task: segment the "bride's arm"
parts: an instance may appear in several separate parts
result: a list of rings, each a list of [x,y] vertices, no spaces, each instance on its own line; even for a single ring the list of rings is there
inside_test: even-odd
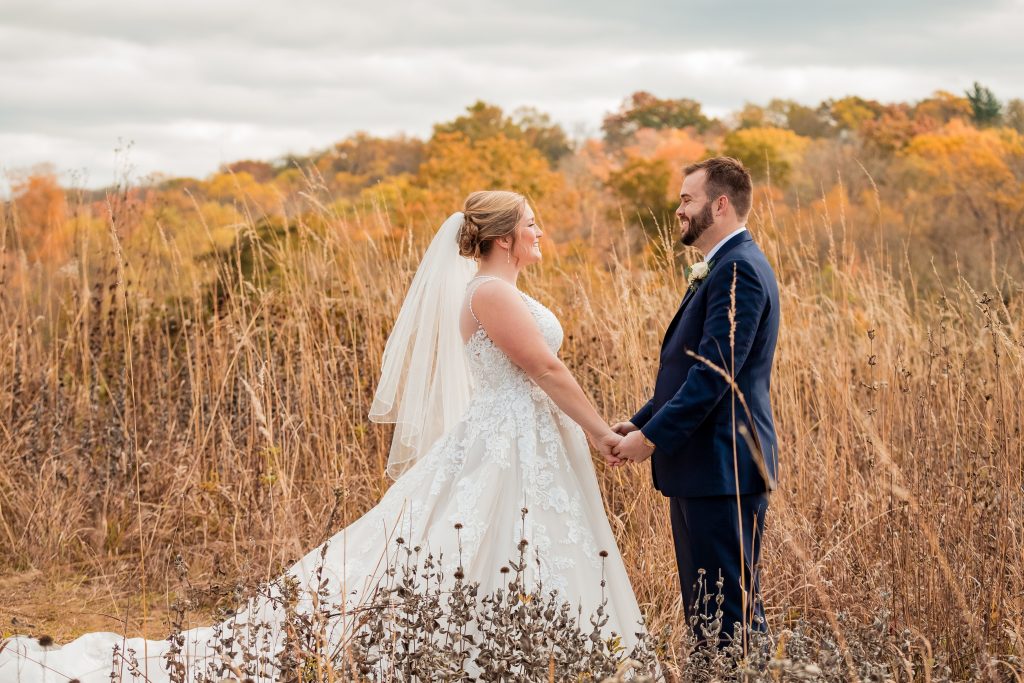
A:
[[[616,437],[562,361],[550,350],[529,310],[516,289],[505,283],[493,281],[479,287],[473,298],[473,310],[490,339],[545,392],[563,412],[580,425],[595,443]]]

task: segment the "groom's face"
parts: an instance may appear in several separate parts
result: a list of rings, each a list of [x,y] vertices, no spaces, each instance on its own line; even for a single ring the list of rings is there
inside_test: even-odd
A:
[[[687,246],[692,246],[699,238],[707,230],[714,224],[713,203],[708,197],[705,191],[704,184],[705,170],[700,170],[684,177],[680,193],[680,204],[676,211],[676,216],[679,221],[681,230],[681,242]]]

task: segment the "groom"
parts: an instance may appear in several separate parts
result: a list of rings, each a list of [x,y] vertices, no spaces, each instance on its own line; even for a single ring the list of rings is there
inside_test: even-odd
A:
[[[678,572],[688,621],[706,611],[697,582],[704,568],[704,588],[712,594],[706,613],[714,618],[716,581],[723,577],[722,631],[719,644],[733,635],[733,623],[756,630],[765,630],[764,614],[759,599],[758,566],[764,522],[777,471],[777,443],[769,394],[771,370],[779,326],[779,292],[772,268],[744,225],[752,204],[752,183],[748,171],[734,158],[718,157],[685,167],[677,213],[684,245],[696,247],[706,258],[688,271],[688,289],[664,336],[653,397],[629,420],[612,428],[624,437],[613,451],[613,459],[640,462],[651,457],[654,486],[669,499]],[[697,622],[696,636],[704,638]]]

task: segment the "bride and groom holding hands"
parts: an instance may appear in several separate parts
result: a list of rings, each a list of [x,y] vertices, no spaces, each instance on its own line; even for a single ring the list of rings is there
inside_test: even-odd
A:
[[[758,565],[764,522],[777,467],[777,444],[769,396],[770,377],[779,324],[779,293],[772,269],[744,225],[752,202],[751,176],[736,159],[717,157],[686,167],[677,212],[683,244],[697,248],[706,258],[688,270],[688,287],[664,336],[653,394],[628,421],[608,426],[557,354],[564,334],[558,319],[547,307],[515,286],[522,269],[541,260],[541,230],[525,197],[509,191],[477,191],[439,229],[421,261],[385,347],[381,376],[370,412],[372,421],[396,423],[387,471],[395,480],[376,506],[287,570],[306,590],[326,589],[334,600],[355,607],[383,577],[384,562],[397,538],[435,554],[450,577],[457,567],[484,595],[504,585],[502,567],[523,538],[531,551],[524,581],[554,590],[588,615],[606,598],[604,635],[618,634],[627,648],[634,644],[643,619],[604,508],[587,440],[614,467],[650,460],[654,486],[668,498],[682,600],[689,622],[703,607],[694,588],[703,575],[711,591],[721,576],[723,640],[734,628],[765,630],[758,588]],[[44,653],[31,638],[13,638],[0,653],[0,679],[14,667],[23,681],[44,680],[47,670],[86,680],[107,680],[112,646],[146,653],[150,680],[168,680],[162,661],[169,643],[96,632]],[[184,632],[184,658],[198,667],[216,655],[208,645],[215,633],[285,622],[274,600],[254,600],[223,623]]]
[[[520,270],[541,260],[540,231],[527,200],[514,192],[474,192],[438,232],[421,263],[386,348],[382,376],[370,418],[397,423],[388,470],[399,477],[378,507],[389,508],[404,499],[436,523],[420,530],[419,538],[435,547],[453,542],[442,521],[462,523],[473,550],[467,574],[489,589],[496,569],[519,537],[528,538],[537,552],[539,579],[588,612],[596,606],[601,570],[607,579],[609,627],[629,644],[641,614],[605,514],[585,439],[614,467],[650,460],[654,486],[668,499],[682,600],[688,623],[694,623],[702,574],[712,592],[721,578],[721,645],[738,629],[766,630],[760,596],[758,564],[770,491],[775,488],[778,450],[770,400],[770,379],[780,320],[779,292],[772,268],[744,225],[752,204],[751,174],[735,158],[717,157],[685,167],[677,212],[682,244],[696,248],[705,258],[687,270],[687,290],[663,338],[653,394],[629,420],[609,427],[557,355],[563,331],[552,311],[515,287]],[[476,273],[453,275],[473,261]],[[517,517],[522,507],[530,511],[521,523]],[[457,326],[458,340],[448,337]]]
[[[687,270],[687,290],[663,337],[653,395],[629,420],[607,427],[563,365],[534,336],[526,309],[518,313],[514,283],[520,268],[540,258],[537,226],[526,203],[514,237],[495,236],[492,243],[505,251],[507,261],[470,253],[482,262],[479,274],[470,285],[466,308],[473,317],[463,321],[464,336],[476,326],[542,389],[562,411],[582,427],[594,446],[612,467],[650,460],[654,486],[668,499],[683,607],[692,624],[701,590],[712,590],[721,578],[721,643],[733,636],[735,623],[743,629],[766,630],[764,612],[759,600],[759,559],[770,492],[775,488],[778,448],[770,400],[770,379],[780,320],[779,292],[772,268],[744,225],[753,201],[750,173],[735,158],[717,157],[685,167],[677,215],[683,244],[698,249],[705,258]],[[626,578],[619,584],[609,581],[612,591],[629,589]],[[516,252],[518,239],[528,240],[526,252]],[[473,225],[467,231],[478,241],[482,233]],[[481,287],[488,280],[503,280],[488,290]],[[466,205],[470,212],[475,194]],[[515,264],[507,255],[517,253]]]
[[[780,320],[779,292],[772,268],[744,225],[753,203],[751,174],[735,158],[717,157],[685,167],[677,212],[682,244],[696,248],[705,258],[687,271],[688,288],[664,335],[653,393],[629,420],[609,427],[558,356],[563,330],[553,312],[515,286],[521,270],[541,260],[541,230],[525,197],[508,191],[477,191],[442,225],[421,262],[387,344],[371,419],[397,423],[387,470],[397,478],[378,506],[345,531],[362,538],[365,520],[379,514],[377,528],[406,505],[415,513],[401,522],[425,548],[451,548],[455,542],[453,523],[461,527],[466,573],[486,591],[500,586],[497,570],[520,538],[529,539],[538,561],[534,577],[589,613],[598,605],[602,571],[608,587],[608,629],[632,643],[641,613],[607,519],[586,440],[614,467],[650,460],[654,486],[668,499],[682,601],[690,624],[698,604],[701,574],[712,592],[721,577],[721,643],[744,629],[765,630],[758,569],[765,518],[777,471],[777,442],[770,401],[770,379]],[[366,540],[363,549],[376,549],[375,540]]]

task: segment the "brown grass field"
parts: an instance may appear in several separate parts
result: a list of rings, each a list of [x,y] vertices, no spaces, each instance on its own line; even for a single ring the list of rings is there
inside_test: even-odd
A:
[[[151,225],[153,249],[124,248],[125,233],[137,229],[126,195],[111,195],[109,233],[75,235],[75,261],[56,272],[17,259],[18,225],[6,217],[0,228],[3,268],[0,307],[0,627],[4,633],[50,634],[60,642],[98,628],[163,638],[168,630],[168,605],[181,587],[173,563],[180,553],[193,583],[207,596],[193,622],[202,623],[236,583],[270,576],[371,507],[389,484],[384,472],[391,430],[366,419],[387,335],[426,242],[443,216],[426,217],[410,231],[391,225],[386,211],[357,217],[338,215],[313,198],[283,236],[266,239],[252,217],[239,231],[239,248],[198,265],[213,287],[177,271],[198,267],[175,260],[173,240]],[[1019,398],[1024,382],[1024,307],[1021,287],[994,272],[983,279],[913,274],[906,254],[854,247],[849,232],[873,230],[804,211],[777,223],[771,201],[761,196],[749,224],[780,278],[784,317],[772,387],[781,451],[780,485],[769,513],[763,562],[764,599],[772,628],[780,633],[801,621],[817,623],[850,653],[864,630],[883,628],[890,645],[872,655],[901,680],[927,680],[931,665],[943,661],[954,679],[1021,677],[1024,654],[1024,419]],[[546,261],[523,278],[522,286],[556,312],[567,332],[562,356],[608,421],[627,418],[651,392],[658,346],[684,288],[678,265],[660,262],[648,252],[602,258],[584,241],[546,247]],[[641,604],[654,626],[683,623],[665,500],[651,486],[648,466],[610,471],[596,460],[606,505]],[[339,489],[342,500],[334,528],[324,528]],[[157,271],[176,286],[155,287]],[[556,243],[558,227],[544,226]]]

